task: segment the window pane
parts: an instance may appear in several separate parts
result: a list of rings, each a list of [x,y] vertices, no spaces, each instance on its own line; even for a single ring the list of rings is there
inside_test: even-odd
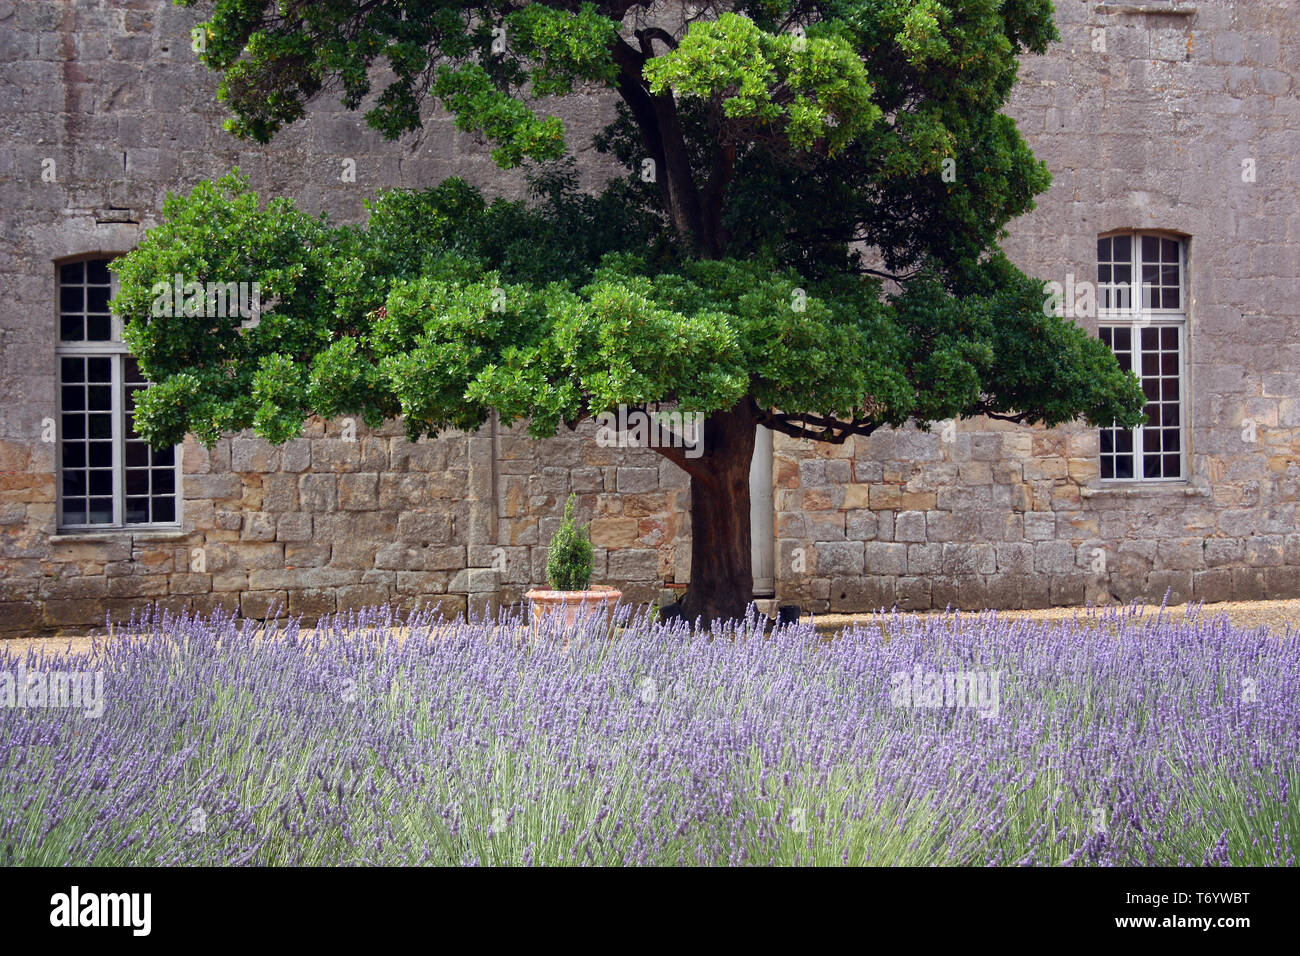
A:
[[[104,357],[89,358],[86,365],[88,381],[96,383],[111,383],[111,374],[112,360]]]
[[[60,341],[84,341],[84,318],[79,314],[70,316],[66,315],[60,317]]]
[[[1131,236],[1127,235],[1113,237],[1113,260],[1119,262],[1131,262],[1132,258],[1132,251]]]
[[[62,408],[66,411],[84,411],[86,407],[85,385],[65,385],[60,390]]]
[[[79,441],[75,442],[64,442],[62,446],[62,461],[64,469],[81,468],[86,465],[86,443]]]
[[[86,262],[87,270],[87,282],[100,285],[108,285],[112,282],[108,266],[109,259],[97,259]]]
[[[146,467],[150,464],[148,448],[142,441],[126,441],[124,455],[126,468],[138,467]]]
[[[1141,256],[1143,263],[1159,262],[1160,241],[1158,237],[1147,235],[1142,237],[1141,244]]]
[[[86,319],[86,340],[91,341],[110,341],[112,337],[111,317],[107,315],[89,315]]]
[[[85,263],[80,262],[66,264],[60,267],[60,282],[78,284],[84,281],[84,271]]]
[[[109,310],[108,305],[110,298],[110,291],[108,287],[93,286],[86,289],[87,312],[108,314]]]
[[[73,413],[61,415],[61,431],[64,438],[73,439],[84,439],[86,435],[86,420],[84,414]]]
[[[89,463],[92,467],[111,468],[113,463],[112,458],[112,443],[108,441],[93,441],[88,443],[89,449]]]
[[[127,495],[147,496],[149,492],[149,474],[147,469],[128,469],[125,474],[125,491]]]
[[[1134,474],[1133,469],[1133,460],[1131,456],[1124,456],[1115,458],[1115,472],[1114,477],[1121,480],[1133,478]]]
[[[1112,238],[1099,238],[1097,245],[1097,257],[1099,262],[1107,262],[1111,260],[1112,242]]]

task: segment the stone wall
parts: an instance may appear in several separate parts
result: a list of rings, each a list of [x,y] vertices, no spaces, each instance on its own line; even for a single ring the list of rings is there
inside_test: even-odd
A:
[[[1290,474],[1229,486],[1190,482],[1169,487],[1106,487],[1097,480],[1097,434],[1087,429],[1030,429],[980,421],[959,424],[951,441],[914,429],[884,432],[834,448],[777,439],[776,491],[779,595],[814,610],[849,611],[897,604],[902,609],[1038,607],[1169,599],[1172,603],[1289,597],[1300,594],[1300,536],[1296,516],[1295,461],[1300,460],[1300,436],[1288,433],[1284,456]]]
[[[1188,309],[1188,481],[1168,484],[1118,485],[1099,481],[1097,431],[1081,427],[1033,429],[984,420],[958,422],[949,442],[938,432],[882,432],[835,449],[777,441],[778,591],[815,609],[852,610],[867,607],[1029,607],[1129,600],[1216,601],[1300,596],[1300,151],[1300,48],[1293,3],[1103,3],[1057,0],[1057,20],[1063,41],[1046,57],[1026,58],[1010,112],[1055,181],[1033,212],[1014,222],[1004,248],[1025,270],[1049,280],[1096,279],[1096,237],[1117,229],[1165,229],[1188,237],[1191,303]],[[1081,317],[1080,324],[1094,331],[1096,318]]]
[[[684,473],[651,452],[602,448],[589,435],[536,442],[492,423],[477,433],[409,443],[396,425],[372,432],[346,419],[338,422],[311,421],[303,436],[278,447],[246,434],[220,440],[211,450],[187,442],[183,459],[183,530],[57,534],[49,525],[7,528],[0,625],[7,629],[89,627],[124,618],[143,604],[155,603],[170,610],[209,612],[221,606],[252,618],[299,616],[311,621],[320,615],[387,603],[405,609],[439,605],[446,614],[480,613],[518,602],[527,588],[545,581],[546,547],[570,491],[578,495],[577,515],[591,524],[595,579],[617,581],[632,601],[654,601],[664,580],[672,581],[679,519],[689,500]]]
[[[339,222],[360,219],[363,199],[382,186],[423,186],[457,174],[498,194],[522,196],[522,176],[503,173],[445,117],[431,113],[425,133],[387,144],[330,101],[265,148],[236,142],[221,130],[215,78],[194,61],[188,30],[202,15],[158,0],[0,3],[0,113],[9,146],[0,159],[0,494],[0,633],[93,626],[155,600],[177,609],[316,614],[379,602],[442,603],[451,611],[510,603],[543,578],[544,548],[570,490],[592,523],[598,577],[645,601],[689,578],[688,492],[682,472],[648,451],[599,448],[588,428],[539,443],[499,426],[410,446],[395,427],[345,440],[342,423],[312,423],[303,438],[278,449],[242,435],[183,451],[183,529],[61,536],[55,522],[54,446],[43,440],[43,423],[54,416],[55,261],[72,255],[128,250],[158,215],[164,195],[239,165],[263,194],[285,194]],[[1300,596],[1300,209],[1300,116],[1298,32],[1290,3],[1105,3],[1059,0],[1060,42],[1046,58],[1027,58],[1010,110],[1055,179],[1035,211],[1014,223],[1005,247],[1021,266],[1047,280],[1094,276],[1096,235],[1114,229],[1163,228],[1189,237],[1189,481],[1171,485],[1116,487],[1099,481],[1097,432],[1079,426],[1046,431],[981,420],[956,423],[951,434],[902,429],[832,447],[776,439],[777,597],[816,610],[1049,605],[1136,598],[1211,599]],[[612,115],[610,99],[580,95],[555,106],[581,137]],[[344,159],[356,160],[356,183],[339,176]],[[587,183],[601,176],[585,154]]]

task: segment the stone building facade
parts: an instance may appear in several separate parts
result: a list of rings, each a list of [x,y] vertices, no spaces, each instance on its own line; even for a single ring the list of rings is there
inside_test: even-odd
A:
[[[95,626],[153,601],[173,609],[235,608],[247,615],[326,613],[380,603],[479,610],[514,601],[543,578],[544,548],[569,492],[576,492],[596,545],[596,580],[621,585],[633,600],[652,600],[689,579],[689,492],[684,473],[649,450],[600,447],[592,426],[543,442],[491,423],[476,433],[408,444],[396,426],[370,432],[354,421],[311,422],[302,437],[278,448],[243,434],[152,459],[128,438],[132,364],[103,315],[102,261],[133,246],[159,212],[164,195],[240,166],[263,195],[284,194],[341,222],[362,217],[362,199],[383,186],[425,186],[456,174],[501,195],[522,195],[522,177],[503,173],[444,117],[432,116],[424,134],[390,145],[329,101],[266,148],[240,143],[222,132],[213,76],[194,60],[189,31],[201,14],[157,0],[0,1],[0,112],[8,148],[0,156],[0,522],[0,634]],[[778,436],[756,468],[756,557],[778,600],[814,609],[1025,607],[1135,599],[1212,600],[1300,596],[1300,90],[1300,34],[1289,2],[1059,2],[1060,45],[1025,62],[1010,111],[1055,180],[1033,213],[1013,223],[1005,248],[1025,270],[1060,284],[1063,302],[1140,371],[1152,401],[1151,424],[1134,434],[1075,427],[1046,430],[976,419],[879,434],[819,447]],[[612,116],[609,99],[578,95],[554,106],[579,136]]]

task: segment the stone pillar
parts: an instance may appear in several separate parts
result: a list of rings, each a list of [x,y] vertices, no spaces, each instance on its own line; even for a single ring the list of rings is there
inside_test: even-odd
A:
[[[498,575],[492,566],[492,555],[498,543],[497,462],[497,442],[498,420],[494,410],[484,425],[467,438],[468,476],[467,500],[469,514],[468,545],[467,606],[472,615],[494,613],[499,605]]]

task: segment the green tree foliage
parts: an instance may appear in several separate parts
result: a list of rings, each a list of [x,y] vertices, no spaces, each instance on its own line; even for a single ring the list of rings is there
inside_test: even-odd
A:
[[[372,424],[400,415],[411,438],[480,426],[492,409],[541,437],[612,407],[673,403],[706,416],[703,456],[659,449],[692,475],[693,509],[730,509],[747,514],[746,492],[724,476],[749,466],[746,443],[717,439],[760,423],[793,436],[838,443],[885,426],[983,414],[1028,423],[1137,422],[1143,394],[1102,344],[1065,319],[1044,313],[1044,287],[1015,268],[997,248],[1009,220],[1029,210],[1050,179],[1002,110],[1016,79],[1019,55],[1043,52],[1056,35],[1049,0],[761,0],[704,4],[410,0],[214,0],[204,61],[219,72],[232,133],[262,142],[303,116],[310,99],[329,92],[391,139],[419,129],[436,101],[482,141],[500,166],[530,165],[535,192],[529,202],[488,201],[460,180],[375,196],[364,225],[337,227],[299,212],[287,198],[262,203],[237,174],[167,199],[161,224],[117,264],[128,342],[155,385],[141,399],[136,426],[155,444],[249,428],[277,442],[297,434],[306,416],[356,414]],[[596,196],[578,190],[564,128],[547,99],[596,85],[617,95],[617,117],[593,142],[620,173]],[[179,273],[188,280],[261,283],[261,319],[152,315],[151,287]],[[734,612],[749,573],[747,554],[701,567],[711,532],[695,532],[692,606],[708,616]],[[702,587],[731,592],[716,606],[695,594]]]

